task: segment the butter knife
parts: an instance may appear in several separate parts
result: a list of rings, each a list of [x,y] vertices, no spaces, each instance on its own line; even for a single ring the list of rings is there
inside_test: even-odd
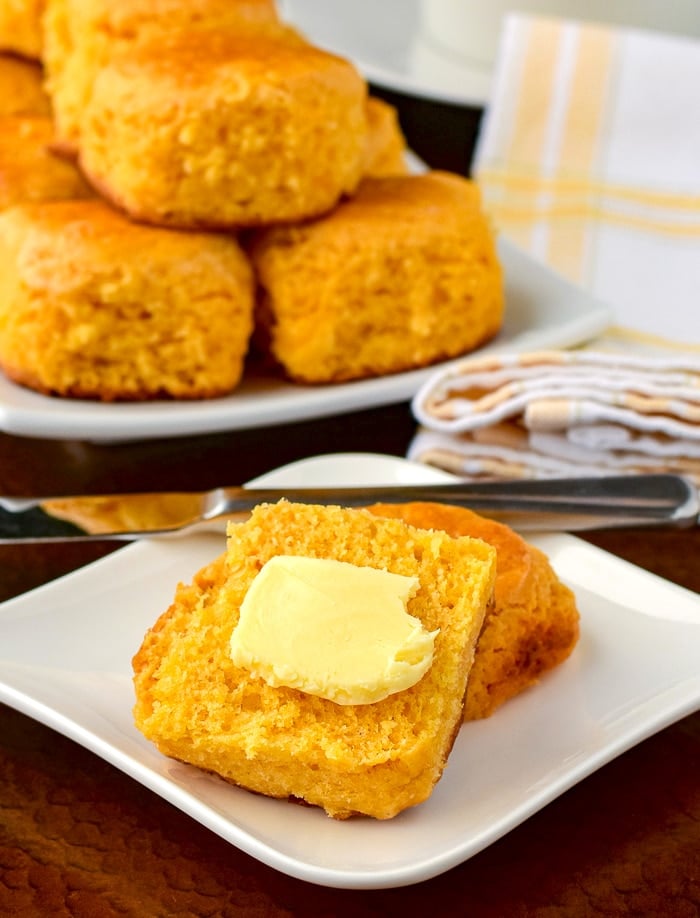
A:
[[[475,483],[457,482],[372,487],[328,488],[253,489],[226,486],[203,492],[162,492],[23,499],[0,497],[0,544],[112,539],[128,541],[148,537],[170,537],[208,529],[223,530],[227,520],[243,520],[257,504],[287,499],[296,502],[356,507],[377,503],[401,503],[413,501],[431,501],[463,506],[522,531],[547,530],[577,531],[618,527],[689,527],[697,524],[700,507],[697,488],[689,478],[669,474]]]

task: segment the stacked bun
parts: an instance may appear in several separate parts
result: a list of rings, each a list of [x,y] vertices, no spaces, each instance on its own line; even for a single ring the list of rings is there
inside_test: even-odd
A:
[[[0,189],[12,183],[16,193],[0,198],[0,210],[32,203],[20,216],[0,220],[0,268],[13,278],[0,305],[0,366],[14,379],[48,394],[99,399],[208,398],[234,391],[242,377],[241,357],[261,347],[272,371],[304,384],[329,383],[399,372],[463,354],[497,334],[503,319],[503,283],[492,234],[474,184],[453,174],[408,175],[404,139],[393,107],[370,97],[364,79],[350,62],[314,46],[278,16],[273,0],[121,0],[46,0],[41,15],[26,3],[26,19],[41,21],[41,41],[23,52],[37,59],[24,65],[27,88],[43,63],[48,97],[40,95],[31,117],[46,120],[20,129],[26,140],[14,163],[0,156]],[[31,303],[80,327],[56,341],[56,348],[81,336],[106,342],[97,367],[84,355],[70,373],[49,371],[42,348],[17,350],[16,317]],[[188,336],[193,324],[165,328],[153,318],[169,312],[173,323],[182,319],[180,309],[167,306],[185,289],[198,327],[210,327],[213,333],[192,338],[198,364],[218,364],[229,346],[229,370],[213,386],[191,365],[173,367],[174,350],[163,343]],[[32,268],[38,237],[63,252],[78,223],[91,251],[78,244],[63,270],[93,289],[92,307],[74,313],[73,292],[50,282],[48,272]],[[140,278],[141,310],[126,310],[132,326],[127,335],[119,295],[95,275],[118,256],[124,271]],[[181,259],[181,235],[191,235],[198,252],[210,251],[210,277],[199,260],[194,282],[175,290],[162,258]],[[208,294],[221,272],[231,278],[228,334],[220,334],[220,300]],[[142,239],[144,225],[150,227],[149,245],[114,245],[115,233]],[[171,385],[172,377],[185,373],[192,385]],[[125,335],[123,349],[110,346],[114,335]],[[66,352],[59,363],[73,364],[75,354]],[[16,50],[4,40],[0,15],[0,46]],[[72,201],[71,209],[56,206],[60,199]],[[6,260],[21,257],[22,269]]]
[[[180,33],[162,43],[140,43],[125,54],[114,56],[97,74],[81,125],[79,160],[86,175],[105,196],[133,217],[158,225],[231,229],[304,219],[330,211],[343,195],[354,192],[361,178],[366,140],[366,86],[353,66],[281,30],[277,33],[245,35],[209,31]]]
[[[290,226],[276,226],[256,233],[250,251],[260,289],[258,331],[267,335],[267,347],[295,381],[315,383],[348,380],[397,372],[462,354],[494,335],[500,326],[502,294],[491,234],[479,211],[477,187],[455,176],[437,171],[419,176],[389,176],[365,180],[353,197],[342,202],[325,218]]]
[[[79,153],[80,147],[80,124],[89,101],[94,83],[100,72],[114,57],[127,56],[141,44],[149,44],[156,54],[158,44],[176,36],[202,33],[233,34],[283,30],[273,0],[147,0],[49,0],[43,19],[43,59],[47,70],[48,86],[54,107],[56,127],[56,144],[65,152]]]
[[[99,199],[19,205],[0,215],[0,300],[12,308],[0,308],[0,360],[9,378],[41,392],[112,401],[164,398],[191,399],[224,395],[238,384],[252,327],[253,285],[251,267],[233,236],[177,232],[131,223]]]

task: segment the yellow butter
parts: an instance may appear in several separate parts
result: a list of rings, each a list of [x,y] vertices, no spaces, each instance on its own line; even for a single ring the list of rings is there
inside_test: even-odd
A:
[[[285,555],[275,557],[266,563],[253,581],[241,606],[239,622],[231,635],[232,661],[274,686],[287,686],[343,704],[363,704],[377,702],[418,682],[432,664],[434,642],[437,632],[428,632],[419,620],[406,612],[406,603],[418,591],[419,579],[339,561]]]

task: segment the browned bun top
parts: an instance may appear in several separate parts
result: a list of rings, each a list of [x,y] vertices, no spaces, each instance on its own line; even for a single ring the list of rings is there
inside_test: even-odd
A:
[[[244,75],[252,82],[268,83],[277,80],[283,85],[301,77],[315,77],[319,80],[328,80],[334,73],[349,74],[359,81],[361,77],[352,63],[338,56],[309,44],[295,29],[280,26],[269,29],[250,32],[219,30],[210,27],[191,31],[181,30],[156,34],[151,38],[121,46],[114,51],[107,66],[111,70],[130,75],[137,73],[146,80],[174,79],[182,90],[205,81],[216,95],[217,87],[212,82],[212,73],[223,76],[227,73]]]

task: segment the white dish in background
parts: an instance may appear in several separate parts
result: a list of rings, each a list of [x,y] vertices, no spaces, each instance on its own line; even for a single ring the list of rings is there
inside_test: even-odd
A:
[[[278,0],[283,18],[300,28],[312,42],[353,60],[368,80],[378,86],[437,101],[480,108],[488,104],[493,73],[497,60],[503,19],[509,13],[587,21],[619,28],[640,28],[690,37],[700,36],[700,9],[696,0],[676,0],[672,3],[598,0],[527,0],[519,4],[510,0],[498,2],[478,0],[303,0]]]
[[[429,368],[337,385],[301,386],[270,377],[247,378],[231,396],[203,401],[163,401],[105,404],[93,401],[47,397],[17,385],[0,375],[0,430],[6,433],[54,439],[79,439],[110,442],[184,436],[267,426],[332,415],[410,400],[439,364]],[[516,351],[539,348],[571,347],[595,336],[609,323],[609,312],[584,290],[580,290],[503,239],[498,245],[506,280],[506,313],[504,327],[499,336],[483,350],[506,349]]]
[[[86,746],[248,854],[288,875],[330,887],[372,889],[406,885],[432,878],[476,854],[592,772],[638,742],[700,707],[700,598],[570,536],[550,533],[530,539],[548,553],[557,572],[576,592],[581,615],[581,639],[571,658],[534,688],[511,701],[487,720],[462,726],[445,773],[429,800],[385,823],[366,819],[333,822],[321,811],[251,794],[194,768],[162,757],[132,724],[131,658],[149,627],[170,602],[176,586],[223,550],[223,537],[210,534],[176,540],[134,543],[83,569],[0,606],[0,700]],[[448,474],[396,458],[366,454],[339,454],[301,461],[256,479],[261,486],[356,485],[450,480]]]
[[[279,0],[282,17],[300,29],[310,41],[353,61],[368,81],[378,86],[410,95],[447,103],[482,108],[489,98],[493,66],[473,61],[443,46],[426,32],[419,0],[312,0]]]

